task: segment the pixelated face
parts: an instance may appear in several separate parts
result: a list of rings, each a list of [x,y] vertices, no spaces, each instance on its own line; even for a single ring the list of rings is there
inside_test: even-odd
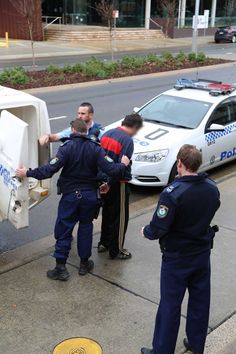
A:
[[[93,113],[89,113],[89,107],[84,106],[86,107],[80,106],[82,107],[79,107],[77,114],[77,118],[81,119],[86,123],[90,123],[93,118]]]
[[[133,127],[134,128],[130,128],[130,136],[134,137],[139,131],[141,128]]]

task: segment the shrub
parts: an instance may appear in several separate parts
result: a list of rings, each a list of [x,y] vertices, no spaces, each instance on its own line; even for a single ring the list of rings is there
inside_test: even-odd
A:
[[[97,59],[94,57],[92,57],[92,58],[83,64],[81,69],[83,74],[90,77],[97,76],[99,75],[97,74],[101,74],[101,71],[105,71],[105,64],[101,61]]]
[[[7,69],[3,70],[0,74],[0,84],[4,84],[8,83],[15,84],[23,84],[27,83],[29,79],[24,69],[19,67],[18,67],[11,69]]]
[[[64,65],[63,69],[62,69],[64,73],[69,74],[73,73],[74,71],[74,69],[72,65],[67,64],[65,65]]]
[[[72,71],[75,73],[82,73],[83,71],[83,64],[79,63],[77,63],[72,66]]]
[[[169,52],[163,52],[160,57],[162,61],[163,60],[166,61],[170,61],[174,59],[173,55]]]
[[[179,62],[184,62],[186,59],[187,58],[185,53],[182,51],[180,51],[175,57],[175,59]]]
[[[120,63],[121,67],[129,69],[134,69],[142,67],[145,63],[145,57],[133,57],[125,56],[121,59]]]
[[[110,76],[116,73],[116,72],[119,68],[120,65],[119,62],[113,62],[111,63],[106,63],[104,67],[105,69],[106,74],[107,72],[107,76]]]
[[[204,52],[199,52],[196,57],[196,61],[198,62],[202,62],[201,63],[206,61],[207,58]]]
[[[188,60],[191,62],[196,61],[196,53],[192,52],[188,54]]]
[[[51,64],[46,68],[48,69],[46,69],[49,73],[54,74],[61,72],[62,70],[59,66],[52,64]]]
[[[149,63],[158,63],[160,60],[158,56],[154,53],[152,53],[148,54],[145,58],[145,61]]]

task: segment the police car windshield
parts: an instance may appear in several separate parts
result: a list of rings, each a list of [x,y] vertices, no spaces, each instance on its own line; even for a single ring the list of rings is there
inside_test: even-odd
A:
[[[210,108],[212,104],[208,102],[204,102],[185,98],[172,96],[163,94],[158,97],[151,102],[142,109],[139,113],[142,117],[144,121],[153,121],[154,123],[158,122],[160,124],[173,126],[179,128],[193,129],[197,127],[200,123]]]

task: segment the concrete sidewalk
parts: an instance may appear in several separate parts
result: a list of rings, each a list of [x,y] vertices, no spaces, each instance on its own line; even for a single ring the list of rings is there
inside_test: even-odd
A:
[[[35,52],[37,58],[43,58],[59,56],[85,55],[89,54],[106,53],[111,51],[111,45],[110,41],[103,40],[105,41],[92,41],[70,42],[59,42],[53,41],[35,42]],[[160,48],[168,50],[168,48],[189,47],[191,48],[192,42],[192,38],[180,38],[176,39],[164,38],[159,38],[155,41],[151,40],[115,40],[115,48],[117,52],[130,51],[137,51],[152,50]],[[20,40],[10,40],[8,48],[0,46],[0,60],[21,59],[31,58],[31,45],[30,41]],[[213,36],[200,37],[198,39],[199,46],[213,42]],[[1,43],[4,39],[0,39]]]
[[[157,307],[159,300],[159,276],[161,257],[157,243],[143,239],[140,235],[140,228],[150,220],[153,210],[148,209],[133,216],[130,221],[127,240],[127,246],[133,253],[133,258],[126,262],[109,260],[107,254],[98,255],[95,248],[93,257],[96,265],[93,273],[83,278],[78,276],[78,261],[75,241],[69,260],[69,270],[72,278],[66,283],[49,281],[45,275],[48,268],[54,266],[54,261],[49,254],[32,261],[27,260],[27,264],[19,266],[0,275],[0,285],[1,289],[0,298],[0,353],[9,354],[26,354],[30,353],[47,354],[51,353],[55,345],[64,339],[74,337],[89,337],[99,342],[103,348],[103,354],[139,354],[141,345],[150,346],[151,342],[154,322]],[[235,235],[236,229],[235,207],[236,197],[235,187],[236,179],[236,173],[219,182],[219,187],[221,192],[222,206],[214,221],[220,226],[220,231],[217,235],[212,257],[212,299],[211,316],[209,326],[209,333],[205,354],[236,354],[236,324],[236,279],[235,275],[236,263],[236,239]],[[182,343],[186,318],[186,300],[182,310],[181,327],[176,352],[179,354],[185,352]],[[99,221],[95,226],[94,248],[98,240]]]

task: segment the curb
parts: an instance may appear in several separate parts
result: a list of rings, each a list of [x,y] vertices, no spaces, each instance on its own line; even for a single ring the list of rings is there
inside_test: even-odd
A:
[[[45,93],[53,91],[60,91],[81,88],[86,87],[97,86],[106,84],[110,84],[122,82],[142,80],[143,79],[158,78],[175,75],[179,74],[179,75],[191,73],[192,71],[197,70],[199,72],[207,70],[221,69],[226,68],[232,66],[236,66],[236,60],[228,63],[218,64],[208,66],[196,67],[185,69],[169,71],[165,71],[160,73],[156,73],[140,75],[136,75],[119,78],[100,80],[91,81],[79,83],[62,85],[38,88],[26,89],[22,91],[30,94]]]
[[[214,330],[207,336],[205,354],[235,354],[236,352],[236,314],[234,313],[222,324]]]

